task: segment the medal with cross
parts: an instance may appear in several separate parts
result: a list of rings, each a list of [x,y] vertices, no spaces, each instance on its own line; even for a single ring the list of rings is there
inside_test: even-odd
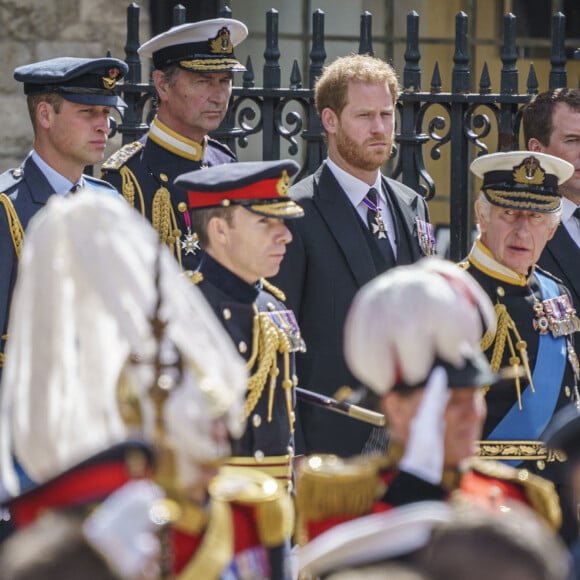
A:
[[[376,212],[372,226],[372,233],[376,235],[378,239],[387,238],[385,226],[379,208]]]
[[[183,215],[186,225],[187,230],[180,242],[182,251],[186,254],[194,254],[201,249],[197,234],[191,230],[191,222],[187,207],[184,203],[179,203],[178,209]]]
[[[363,203],[373,212],[374,212],[374,216],[371,225],[373,235],[376,235],[378,239],[387,238],[386,228],[381,214],[381,208],[371,201],[368,196],[363,199]]]

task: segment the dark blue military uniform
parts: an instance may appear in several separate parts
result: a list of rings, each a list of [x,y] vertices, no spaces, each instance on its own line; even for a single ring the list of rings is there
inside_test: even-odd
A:
[[[578,536],[577,515],[571,512],[567,496],[571,492],[563,467],[564,455],[547,451],[542,441],[543,433],[557,410],[570,402],[579,400],[578,386],[580,369],[574,345],[574,335],[580,328],[580,323],[569,291],[561,281],[534,265],[529,249],[540,242],[540,234],[548,239],[557,225],[561,203],[559,185],[569,179],[574,169],[572,165],[558,158],[537,152],[515,151],[481,156],[472,162],[471,171],[482,179],[481,198],[476,205],[481,233],[463,264],[486,292],[494,304],[497,318],[497,331],[494,336],[484,336],[481,345],[494,371],[502,367],[523,368],[525,376],[490,387],[486,395],[487,415],[479,453],[481,457],[500,460],[516,467],[539,473],[555,483],[561,500],[564,522],[560,533],[568,544]],[[495,223],[503,227],[504,237],[496,241]],[[520,262],[511,257],[518,253],[513,248],[519,248]],[[538,237],[534,238],[530,230],[538,227]],[[536,219],[544,213],[543,220]]]
[[[31,217],[45,205],[55,190],[33,158],[29,155],[19,168],[9,170],[0,176],[0,367],[0,379],[4,360],[4,354],[11,297],[16,278],[17,266],[25,230]],[[57,95],[68,101],[83,105],[121,108],[127,106],[116,93],[116,83],[128,72],[128,65],[122,61],[114,58],[92,59],[88,58],[62,57],[33,63],[16,68],[14,72],[14,79],[23,83],[25,94],[43,100],[45,95]],[[119,195],[108,183],[83,174],[74,186],[80,186],[114,195]],[[66,184],[68,180],[62,175],[60,181]],[[61,195],[67,192],[58,191]]]
[[[214,247],[207,227],[200,221],[200,234],[209,238],[208,253],[203,254],[198,271],[186,271],[188,275],[200,288],[228,332],[241,355],[246,359],[249,375],[244,412],[248,420],[246,430],[234,448],[234,456],[227,461],[231,465],[260,469],[287,484],[291,484],[292,470],[294,419],[295,367],[294,352],[305,349],[294,314],[284,306],[284,293],[262,278],[254,284],[247,282],[236,273],[241,268],[235,258],[226,268],[211,251]],[[276,220],[302,217],[304,210],[288,197],[290,179],[299,169],[298,164],[291,160],[263,162],[240,162],[233,164],[227,172],[216,166],[202,171],[192,171],[177,178],[175,184],[186,192],[189,209],[211,211],[226,208],[232,210],[238,205],[255,214]],[[267,272],[269,267],[262,266],[262,272]]]
[[[153,225],[160,235],[161,239],[168,245],[184,269],[193,270],[199,265],[200,249],[188,223],[186,193],[173,185],[174,179],[179,175],[193,170],[237,161],[234,153],[226,146],[208,137],[203,145],[197,145],[197,159],[188,158],[166,148],[160,141],[156,142],[147,135],[140,140],[124,146],[110,157],[102,166],[102,177],[120,191],[128,202],[141,212]]]
[[[54,190],[32,158],[28,157],[20,168],[9,170],[0,176],[0,193],[4,194],[0,199],[0,330],[2,334],[2,346],[0,350],[0,378],[7,335],[9,309],[17,272],[19,253],[23,234],[30,220],[47,202],[50,196],[54,194]],[[118,196],[118,192],[107,183],[87,175],[83,175],[82,180],[86,188],[110,195]]]
[[[270,368],[258,388],[262,390],[254,405],[247,405],[247,411],[251,407],[245,432],[235,444],[233,452],[234,456],[251,458],[259,465],[262,459],[268,472],[281,480],[285,479],[283,466],[287,455],[286,465],[289,466],[294,452],[293,443],[293,415],[294,399],[293,388],[295,365],[293,352],[281,353],[278,349],[275,366],[278,370],[273,393],[270,386]],[[257,312],[270,314],[273,319],[282,319],[288,323],[286,306],[278,299],[284,297],[274,287],[269,287],[278,297],[263,287],[250,285],[205,253],[197,272],[191,274],[230,336],[241,355],[248,361],[254,354],[253,345],[256,338],[254,320]],[[284,355],[289,357],[289,373],[285,373]],[[258,360],[249,371],[252,376],[260,362],[258,355]],[[292,344],[294,336],[289,336],[290,350],[294,350]],[[267,459],[273,457],[281,458],[273,464]],[[288,334],[297,331],[295,327],[288,329]],[[292,382],[285,387],[283,383],[285,379]],[[250,391],[246,397],[253,397]],[[237,460],[236,465],[244,463]]]

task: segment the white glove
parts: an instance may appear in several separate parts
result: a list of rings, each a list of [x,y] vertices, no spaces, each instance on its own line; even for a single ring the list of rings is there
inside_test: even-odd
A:
[[[448,388],[447,373],[443,367],[435,367],[429,376],[422,399],[410,425],[409,437],[404,454],[399,466],[401,470],[416,476],[432,484],[440,484],[442,479],[444,460],[444,451],[445,422],[444,415],[450,395]]]
[[[99,550],[112,565],[127,579],[140,578],[151,578],[159,576],[146,574],[148,569],[158,571],[158,560],[160,556],[161,546],[156,534],[158,526],[153,513],[154,508],[163,498],[164,494],[160,487],[148,480],[132,480],[109,496],[84,523],[83,530],[90,543]]]

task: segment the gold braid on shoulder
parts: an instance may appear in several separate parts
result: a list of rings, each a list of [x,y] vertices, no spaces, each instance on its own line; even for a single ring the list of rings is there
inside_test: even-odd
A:
[[[152,225],[158,233],[162,242],[169,246],[180,265],[182,264],[180,243],[181,231],[178,227],[174,210],[171,203],[171,195],[168,189],[162,186],[155,193],[152,203],[151,213],[152,217]]]
[[[8,196],[4,193],[0,193],[0,204],[3,205],[7,216],[8,224],[14,247],[17,258],[20,259],[24,237],[24,230],[20,220],[12,202]]]
[[[135,207],[135,192],[137,192],[139,201],[140,212],[142,216],[145,216],[145,205],[142,190],[138,181],[134,173],[126,166],[124,166],[119,171],[122,181],[122,195],[131,207]]]
[[[256,406],[262,394],[269,376],[268,422],[272,422],[272,414],[276,381],[280,371],[277,362],[277,354],[282,353],[284,364],[282,385],[285,391],[290,429],[293,433],[292,380],[290,374],[290,353],[291,347],[290,342],[285,334],[272,320],[266,312],[258,312],[254,304],[255,313],[253,321],[253,341],[251,355],[247,363],[247,368],[250,372],[255,368],[248,381],[247,394],[245,405],[245,417],[249,416]]]
[[[509,364],[515,368],[521,365],[524,367],[525,374],[532,390],[534,389],[531,373],[529,366],[527,351],[527,343],[523,340],[513,320],[509,314],[505,305],[498,302],[494,307],[496,312],[497,322],[497,330],[495,334],[487,333],[483,338],[480,344],[482,351],[488,350],[493,344],[494,346],[490,362],[491,370],[498,371],[502,363],[506,346],[507,345],[510,353]],[[515,383],[518,401],[518,406],[520,410],[522,409],[521,396],[521,385],[519,377],[515,372]]]

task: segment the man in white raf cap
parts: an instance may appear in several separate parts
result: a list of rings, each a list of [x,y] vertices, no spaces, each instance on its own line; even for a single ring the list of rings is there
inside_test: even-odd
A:
[[[234,47],[246,38],[248,31],[243,23],[233,19],[218,18],[176,26],[144,43],[139,49],[140,56],[151,59],[154,67],[152,78],[155,87],[158,109],[147,134],[141,139],[125,146],[111,156],[102,166],[102,177],[123,193],[124,197],[148,219],[185,269],[194,270],[199,263],[200,248],[197,236],[191,226],[185,194],[172,184],[178,175],[201,168],[237,161],[235,155],[228,147],[209,137],[209,133],[217,129],[225,116],[232,90],[233,72],[246,70],[234,55]]]
[[[534,152],[517,151],[486,155],[476,159],[471,166],[472,172],[483,181],[475,206],[480,233],[463,265],[481,285],[494,304],[499,332],[494,336],[483,337],[482,347],[494,370],[506,365],[523,365],[526,377],[504,387],[491,386],[486,395],[488,410],[480,450],[480,456],[505,461],[512,465],[539,472],[559,485],[565,481],[559,454],[548,454],[540,438],[556,410],[578,398],[579,365],[574,349],[574,336],[580,326],[569,292],[559,279],[538,268],[536,264],[546,244],[554,235],[561,217],[561,197],[558,186],[570,178],[574,170],[570,163],[550,155]],[[577,535],[577,519],[564,508],[565,521],[562,530],[563,539],[570,541]]]

